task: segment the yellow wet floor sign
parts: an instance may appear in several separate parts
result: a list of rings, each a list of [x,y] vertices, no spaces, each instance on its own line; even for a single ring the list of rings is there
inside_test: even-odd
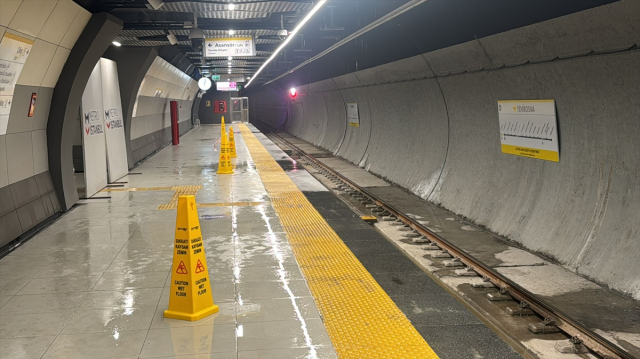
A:
[[[171,289],[168,310],[164,311],[164,317],[190,321],[196,321],[215,313],[220,309],[214,304],[210,286],[205,253],[195,199],[194,195],[184,195],[179,197],[178,203],[173,261],[171,276]]]
[[[222,131],[221,136],[220,153],[219,158],[219,162],[217,174],[234,174],[231,158],[228,138],[226,133]]]
[[[233,158],[237,158],[235,142],[235,138],[234,134],[233,127],[230,127],[229,130],[229,149],[230,157]]]

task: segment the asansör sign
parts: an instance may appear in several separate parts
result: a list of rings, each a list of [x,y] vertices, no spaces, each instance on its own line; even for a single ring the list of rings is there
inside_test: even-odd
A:
[[[255,43],[253,37],[236,37],[234,38],[209,38],[205,39],[204,50],[204,57],[223,57],[246,56],[256,56]]]

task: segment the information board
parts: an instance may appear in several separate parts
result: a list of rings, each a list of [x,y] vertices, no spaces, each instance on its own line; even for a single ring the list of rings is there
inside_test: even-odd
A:
[[[498,101],[500,135],[502,152],[509,154],[551,161],[559,163],[559,148],[555,104],[554,100],[517,100],[512,101]]]
[[[128,174],[128,163],[126,149],[126,144],[119,83],[116,61],[100,58],[103,104],[105,128],[104,127],[107,156],[108,180],[111,184]]]
[[[102,72],[100,60],[98,61],[88,81],[82,97],[81,109],[82,117],[82,130],[85,189],[85,197],[90,197],[106,187],[107,183],[107,165],[106,160],[107,154],[106,149],[104,129],[104,112],[102,86]]]
[[[236,38],[209,38],[205,39],[204,50],[204,56],[208,58],[213,57],[256,56],[255,43],[253,37],[240,37]]]
[[[9,33],[5,33],[0,43],[0,135],[6,134],[11,106],[13,100],[14,88],[26,61],[31,51],[34,41]]]
[[[358,107],[357,103],[347,103],[347,114],[349,125],[350,126],[355,127],[359,127],[359,116]]]

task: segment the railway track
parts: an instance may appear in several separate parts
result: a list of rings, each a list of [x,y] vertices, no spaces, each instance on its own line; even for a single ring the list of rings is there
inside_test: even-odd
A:
[[[374,205],[380,215],[384,214],[401,222],[426,238],[431,244],[450,254],[454,261],[459,261],[470,271],[474,271],[486,281],[500,289],[500,293],[511,296],[514,300],[520,303],[520,308],[531,310],[543,319],[541,323],[529,326],[529,331],[543,333],[546,328],[549,332],[558,329],[570,337],[574,352],[579,353],[583,350],[582,345],[604,359],[637,359],[624,350],[563,313],[559,310],[478,260],[461,249],[427,228],[414,219],[395,208],[322,163],[293,144],[275,133],[266,133],[273,142],[282,144],[292,149],[292,155],[302,159],[334,182],[346,188],[350,195],[356,197],[362,202]]]

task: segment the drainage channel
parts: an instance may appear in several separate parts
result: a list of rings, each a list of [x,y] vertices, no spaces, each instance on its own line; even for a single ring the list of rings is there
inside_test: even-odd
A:
[[[422,249],[431,252],[432,258],[447,258],[443,263],[445,267],[457,268],[454,273],[459,276],[479,276],[483,278],[482,283],[475,284],[474,287],[494,287],[500,290],[485,294],[489,300],[494,302],[515,301],[518,306],[508,306],[506,310],[508,315],[538,315],[543,321],[529,324],[527,328],[531,333],[538,334],[564,332],[570,339],[562,346],[555,345],[558,351],[567,353],[584,354],[589,350],[605,359],[635,359],[630,354],[566,315],[559,310],[499,273],[432,231],[407,214],[403,213],[335,171],[277,134],[269,133],[268,136],[272,141],[291,149],[290,154],[304,161],[333,183],[336,187],[364,205],[374,215],[370,220],[387,222],[393,226],[400,226],[404,232],[403,236],[417,244],[422,244]]]

